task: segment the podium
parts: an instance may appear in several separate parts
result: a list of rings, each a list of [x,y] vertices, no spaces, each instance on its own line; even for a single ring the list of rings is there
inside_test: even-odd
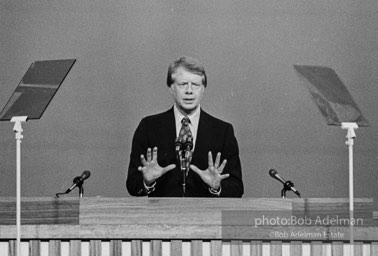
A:
[[[146,255],[218,255],[266,255],[270,256],[285,255],[319,256],[317,255],[346,255],[349,248],[349,226],[344,223],[323,223],[319,226],[315,223],[298,223],[294,225],[283,225],[286,223],[257,223],[255,218],[271,218],[279,217],[283,219],[290,216],[303,217],[314,220],[319,217],[324,221],[331,216],[338,216],[340,220],[349,216],[349,202],[347,198],[298,198],[292,199],[270,198],[244,198],[240,199],[212,198],[105,198],[98,197],[94,198],[22,198],[21,216],[22,226],[22,255],[37,256],[66,256]],[[378,255],[378,212],[373,210],[373,199],[355,199],[355,216],[362,219],[364,223],[356,223],[354,230],[354,255]],[[0,198],[0,255],[14,255],[15,245],[15,198]],[[329,236],[311,236],[306,234],[324,234],[325,231]]]

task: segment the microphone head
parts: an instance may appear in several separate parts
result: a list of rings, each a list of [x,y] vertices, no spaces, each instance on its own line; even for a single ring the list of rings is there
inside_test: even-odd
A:
[[[276,170],[272,169],[269,171],[270,176],[275,179],[276,179],[282,183],[284,184],[286,181],[281,177],[280,176],[277,172]]]
[[[193,139],[190,135],[190,137],[188,137],[184,144],[184,146],[187,150],[188,147],[190,151],[191,150],[193,149]]]
[[[183,146],[182,139],[181,137],[177,137],[175,141],[175,146],[174,144],[175,148],[175,151],[178,152],[182,149]]]
[[[91,173],[90,172],[89,170],[86,170],[82,173],[81,178],[83,180],[88,179],[89,178]]]
[[[276,170],[272,169],[270,169],[269,172],[270,176],[274,178],[276,178],[277,172]]]
[[[82,181],[81,177],[78,176],[74,178],[73,181],[74,184],[78,183]]]
[[[177,137],[175,141],[175,147],[176,147],[180,146],[181,148],[182,143],[182,139],[179,137]]]

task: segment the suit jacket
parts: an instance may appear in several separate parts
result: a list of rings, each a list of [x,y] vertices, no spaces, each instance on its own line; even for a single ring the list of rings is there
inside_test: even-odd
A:
[[[173,107],[165,112],[143,118],[136,130],[132,142],[132,148],[130,156],[130,161],[126,183],[127,191],[133,196],[142,196],[146,195],[143,183],[143,178],[142,173],[137,169],[141,165],[140,154],[146,155],[147,148],[158,147],[158,163],[161,167],[165,167],[170,164],[176,164],[176,168],[167,172],[156,181],[155,191],[149,194],[149,196],[158,197],[178,197],[182,196],[182,174],[177,163],[175,149],[176,129]],[[192,157],[192,164],[203,170],[208,169],[208,152],[211,151],[215,160],[216,153],[221,152],[221,161],[227,158],[227,163],[222,174],[230,173],[230,176],[221,182],[221,197],[241,197],[244,191],[243,186],[241,168],[238,145],[234,133],[232,125],[216,118],[201,110],[197,133],[196,143]],[[207,184],[203,182],[199,175],[190,170],[186,179],[186,197],[210,197],[214,195],[209,192],[209,188]]]

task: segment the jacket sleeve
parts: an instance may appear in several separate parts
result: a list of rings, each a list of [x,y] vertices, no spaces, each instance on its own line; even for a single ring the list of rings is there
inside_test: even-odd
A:
[[[148,136],[147,129],[148,125],[145,119],[142,119],[135,132],[132,141],[132,146],[130,156],[130,160],[126,182],[126,187],[130,195],[135,196],[147,196],[144,186],[143,181],[143,177],[142,173],[137,168],[142,165],[140,158],[141,154],[145,155],[148,147]]]
[[[229,173],[231,175],[227,178],[221,181],[221,185],[222,191],[221,189],[220,197],[241,197],[244,192],[242,177],[241,164],[239,156],[239,150],[237,141],[235,137],[233,128],[231,124],[229,124],[226,130],[225,135],[225,139],[223,148],[222,153],[222,158],[227,159],[227,163],[223,172],[223,174]]]

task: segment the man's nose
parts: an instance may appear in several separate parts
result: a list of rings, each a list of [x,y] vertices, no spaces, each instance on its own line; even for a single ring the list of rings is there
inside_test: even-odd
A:
[[[189,82],[186,87],[186,88],[185,92],[188,93],[192,93],[193,91],[192,84],[193,83]]]

